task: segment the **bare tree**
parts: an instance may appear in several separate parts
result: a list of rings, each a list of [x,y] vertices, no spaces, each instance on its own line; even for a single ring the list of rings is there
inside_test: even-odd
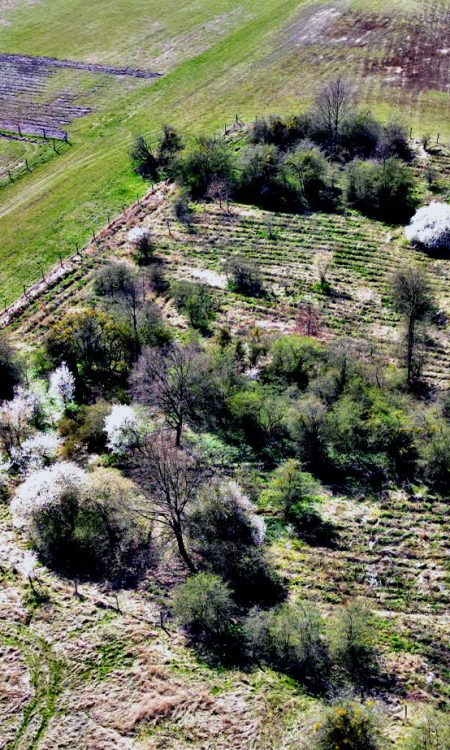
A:
[[[404,270],[400,270],[392,277],[391,286],[395,307],[404,317],[406,326],[405,347],[405,356],[407,368],[407,381],[410,386],[419,375],[421,367],[421,359],[418,351],[420,340],[419,324],[424,322],[432,310],[433,306],[428,283],[424,271],[418,267],[411,267]]]
[[[115,262],[107,265],[98,272],[95,281],[95,289],[98,294],[103,297],[108,298],[115,304],[122,309],[126,316],[130,319],[136,339],[138,341],[138,327],[139,315],[145,300],[146,287],[144,278],[140,281],[136,272],[133,268],[122,262],[119,263]]]
[[[196,567],[186,547],[185,540],[185,520],[187,508],[195,498],[205,476],[204,464],[200,459],[175,446],[166,434],[162,432],[157,435],[153,434],[148,437],[147,441],[136,448],[131,461],[131,474],[141,489],[145,499],[136,510],[145,518],[157,521],[171,531],[177,544],[179,555],[190,571],[196,573]]]
[[[321,324],[320,314],[320,310],[318,306],[313,304],[311,301],[306,301],[298,306],[296,318],[296,331],[302,335],[310,337],[319,336]]]
[[[346,81],[341,78],[337,78],[329,83],[323,91],[318,96],[315,101],[315,108],[319,127],[323,128],[328,133],[328,145],[330,152],[334,152],[336,148],[341,128],[343,122],[349,115],[352,109],[353,101],[353,91]]]
[[[231,188],[230,184],[226,179],[220,178],[215,178],[211,183],[208,188],[207,193],[207,197],[214,201],[217,201],[221,210],[225,201],[227,204],[227,210],[229,210],[229,204],[231,196]]]
[[[139,359],[132,377],[132,386],[135,396],[142,402],[151,404],[164,414],[168,426],[174,430],[176,435],[175,441],[176,447],[180,446],[184,425],[189,418],[194,419],[197,415],[205,394],[206,382],[204,375],[204,362],[201,351],[194,345],[183,346],[177,345],[171,345],[160,349],[145,349]]]
[[[330,289],[328,279],[329,272],[334,260],[334,256],[332,252],[320,251],[315,254],[314,261],[314,267],[318,277],[321,290],[324,292]]]

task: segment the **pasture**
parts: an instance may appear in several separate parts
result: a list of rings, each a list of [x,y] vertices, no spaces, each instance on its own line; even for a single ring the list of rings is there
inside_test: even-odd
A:
[[[127,153],[136,134],[152,137],[166,120],[179,128],[187,137],[203,132],[218,132],[238,114],[246,122],[273,111],[283,114],[304,109],[328,79],[342,73],[357,85],[361,102],[383,118],[399,114],[417,137],[428,131],[442,142],[450,137],[448,104],[450,31],[448,0],[427,3],[405,2],[373,4],[365,0],[329,4],[286,0],[275,5],[271,0],[218,0],[190,3],[187,8],[172,0],[150,4],[137,0],[126,3],[47,0],[32,3],[19,0],[2,2],[0,102],[3,128],[9,129],[21,118],[33,133],[53,128],[54,137],[66,131],[71,145],[56,158],[38,158],[14,183],[5,178],[8,163],[16,164],[15,144],[3,147],[9,155],[1,161],[0,216],[3,231],[0,249],[0,284],[5,304],[14,299],[61,255],[73,254],[76,243],[81,245],[115,213],[146,189],[131,170]],[[162,73],[157,80],[113,73],[112,68]],[[47,61],[50,57],[67,62],[63,67]]]

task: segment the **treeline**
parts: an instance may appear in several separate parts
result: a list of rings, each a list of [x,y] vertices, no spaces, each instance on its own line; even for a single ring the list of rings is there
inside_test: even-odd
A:
[[[358,109],[352,89],[339,78],[327,86],[317,98],[310,112],[284,119],[277,116],[256,120],[250,128],[245,146],[237,151],[234,144],[223,139],[201,137],[196,139],[195,145],[187,149],[174,129],[167,126],[154,148],[141,137],[137,139],[131,154],[135,171],[145,178],[155,180],[169,177],[177,180],[189,198],[216,200],[223,204],[233,199],[271,209],[298,212],[309,210],[338,211],[348,205],[368,215],[394,223],[406,221],[413,213],[417,203],[415,178],[408,164],[412,159],[406,128],[396,120],[384,126],[369,113]]]

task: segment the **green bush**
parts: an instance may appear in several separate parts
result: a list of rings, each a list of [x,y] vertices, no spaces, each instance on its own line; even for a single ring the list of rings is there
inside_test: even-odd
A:
[[[111,412],[111,404],[104,400],[100,400],[91,405],[80,407],[77,412],[68,417],[63,418],[58,425],[58,431],[64,440],[63,455],[67,459],[84,452],[91,453],[103,453],[106,449],[106,434],[104,430],[104,423],[105,417]]]
[[[364,214],[395,223],[404,222],[413,214],[418,202],[415,192],[415,183],[413,175],[410,169],[400,163],[397,159],[390,157],[383,163],[372,161],[354,161],[349,166],[347,176],[347,194],[349,202]]]
[[[379,659],[375,645],[375,626],[370,611],[357,601],[341,608],[335,616],[332,625],[332,652],[335,660],[344,677],[359,686],[366,687],[374,684],[379,676]]]
[[[189,578],[176,589],[172,603],[172,610],[177,619],[186,630],[193,642],[206,648],[213,655],[220,658],[226,658],[231,649],[235,639],[238,612],[229,587],[219,576],[205,572],[201,572]]]
[[[223,142],[202,137],[197,139],[195,147],[178,162],[178,178],[182,185],[193,199],[205,198],[209,188],[214,181],[221,181],[232,184],[234,179],[234,167],[232,155]]]
[[[208,334],[210,325],[215,316],[217,307],[213,296],[209,287],[205,284],[197,282],[180,281],[172,284],[171,289],[171,294],[178,310],[186,314],[192,327],[204,334]]]
[[[316,727],[317,734],[313,746],[314,750],[333,750],[342,749],[351,750],[382,750],[385,746],[377,717],[372,706],[368,704],[365,706],[356,702],[346,702],[332,708],[322,723]]]
[[[156,303],[146,302],[143,306],[139,316],[139,325],[138,329],[139,339],[142,344],[147,346],[154,347],[162,346],[170,342],[172,338],[171,330],[165,326],[160,309]]]
[[[228,277],[230,288],[236,292],[247,296],[258,297],[264,295],[264,288],[261,275],[255,264],[238,255],[234,255],[229,258],[225,265],[225,271]]]
[[[319,613],[308,605],[296,605],[285,603],[276,608],[265,612],[254,610],[247,619],[244,628],[247,637],[249,653],[251,658],[289,675],[306,685],[310,690],[319,691],[326,689],[329,680],[330,662],[326,643],[322,636],[322,623]]]
[[[264,372],[269,376],[282,382],[296,385],[303,390],[317,373],[324,348],[314,339],[292,334],[277,338],[273,343],[270,349],[270,361]]]
[[[261,519],[255,514],[255,510],[236,482],[224,482],[210,486],[200,494],[189,516],[189,535],[190,543],[200,560],[202,565],[228,582],[233,590],[236,601],[244,605],[261,604],[268,605],[279,601],[284,595],[282,584],[268,565],[263,546],[265,527]]]
[[[435,710],[428,710],[416,728],[412,732],[410,736],[401,744],[401,750],[447,750],[450,746],[450,723],[447,717]]]

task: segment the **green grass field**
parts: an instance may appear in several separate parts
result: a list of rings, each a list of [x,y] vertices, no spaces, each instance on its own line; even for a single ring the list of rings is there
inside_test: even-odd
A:
[[[129,167],[128,151],[136,134],[153,135],[166,120],[179,127],[185,133],[218,132],[237,114],[246,121],[273,111],[284,113],[304,108],[324,83],[341,72],[359,85],[362,101],[383,117],[399,112],[416,134],[440,132],[441,141],[450,138],[448,94],[444,94],[447,75],[445,37],[448,33],[449,1],[442,0],[429,4],[411,2],[373,3],[364,0],[334,5],[287,0],[275,4],[272,0],[198,0],[187,5],[171,0],[148,3],[141,0],[100,2],[49,0],[33,3],[18,0],[6,3],[0,27],[0,49],[5,52],[32,55],[45,55],[110,65],[142,67],[165,74],[156,81],[63,73],[65,87],[72,85],[79,102],[95,109],[90,115],[73,121],[68,128],[71,145],[57,158],[45,159],[17,182],[0,189],[0,288],[6,304],[11,301],[46,268],[81,244],[112,215],[146,189]],[[50,80],[50,98],[58,84],[59,74]]]

